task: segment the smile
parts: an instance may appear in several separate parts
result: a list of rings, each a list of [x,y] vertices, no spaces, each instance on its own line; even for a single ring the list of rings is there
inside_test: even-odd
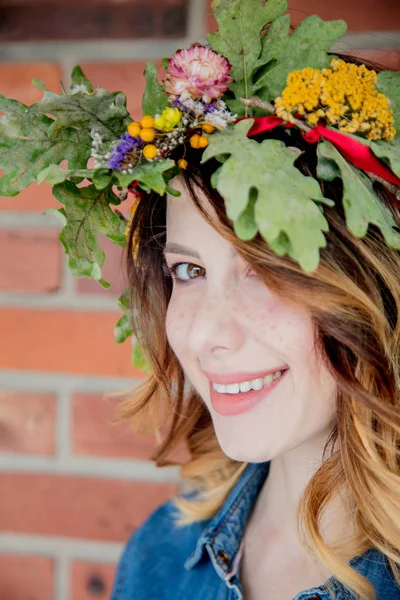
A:
[[[275,381],[281,377],[285,371],[279,370],[273,373],[269,373],[268,375],[251,380],[228,384],[226,385],[216,383],[212,383],[212,387],[217,393],[224,394],[236,394],[248,392],[252,390],[260,391],[264,387]]]

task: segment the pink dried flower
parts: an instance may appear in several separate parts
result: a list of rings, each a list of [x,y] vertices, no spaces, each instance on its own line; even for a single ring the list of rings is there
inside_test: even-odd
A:
[[[210,49],[200,45],[193,45],[188,49],[178,50],[168,62],[167,71],[168,75],[165,84],[165,91],[173,97],[178,97],[185,93],[194,99],[202,99],[203,102],[208,103],[215,99],[220,98],[227,89],[229,84],[233,79],[229,75],[231,66],[228,60]]]

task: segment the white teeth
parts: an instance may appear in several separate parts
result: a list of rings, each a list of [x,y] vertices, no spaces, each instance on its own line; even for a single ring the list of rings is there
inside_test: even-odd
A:
[[[240,391],[242,392],[246,392],[250,391],[251,388],[252,390],[250,382],[246,381],[247,382],[241,382],[239,385]]]
[[[257,390],[257,391],[263,388],[263,378],[257,378],[251,382],[251,385],[252,389]]]
[[[239,393],[240,389],[239,384],[230,384],[226,385],[226,393],[231,394],[235,394]]]
[[[275,378],[273,374],[269,374],[263,378],[263,385],[266,385],[274,381],[274,377]]]
[[[213,388],[216,392],[234,395],[240,392],[247,392],[251,390],[261,390],[265,386],[271,383],[281,377],[283,373],[282,371],[277,371],[274,373],[269,374],[262,378],[257,378],[250,381],[246,381],[238,383],[234,383],[225,385],[221,384],[213,383]]]

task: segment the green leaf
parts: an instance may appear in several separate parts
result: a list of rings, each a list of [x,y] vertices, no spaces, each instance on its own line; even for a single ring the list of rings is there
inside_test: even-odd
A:
[[[62,182],[71,177],[86,178],[90,179],[93,177],[94,171],[93,169],[67,170],[62,168],[58,165],[52,164],[47,167],[40,172],[37,176],[36,180],[39,185],[45,181],[51,185],[55,185]]]
[[[119,320],[116,325],[114,329],[114,338],[116,343],[123,343],[127,339],[133,334],[130,318],[128,314],[124,314]]]
[[[46,88],[45,84],[41,79],[37,78],[33,78],[32,80],[32,84],[33,86],[39,88],[37,89],[45,90]]]
[[[247,133],[253,122],[251,119],[238,123],[222,132],[214,133],[209,140],[209,145],[204,152],[203,162],[219,154],[230,154],[229,158],[221,167],[218,178],[217,189],[224,199],[228,216],[235,224],[239,220],[238,229],[240,233],[243,225],[243,212],[247,215],[252,211],[248,207],[250,200],[257,194],[254,204],[254,220],[259,232],[271,247],[277,246],[282,249],[282,232],[288,238],[287,253],[301,265],[304,270],[312,272],[319,264],[319,248],[324,247],[326,242],[323,232],[328,230],[328,224],[318,204],[322,203],[331,205],[332,201],[325,199],[317,181],[311,177],[304,176],[293,164],[297,157],[294,153],[287,149],[284,143],[276,140],[264,140],[261,144],[247,137]],[[244,235],[249,235],[250,231],[246,226]]]
[[[388,164],[393,172],[400,178],[400,137],[396,136],[394,140],[390,142],[384,141],[370,142],[369,144],[374,154]]]
[[[77,277],[89,277],[97,280],[104,286],[109,286],[101,277],[101,267],[104,262],[105,255],[98,242],[98,238],[100,234],[105,236],[121,246],[125,246],[124,224],[108,205],[114,201],[112,189],[98,190],[92,185],[79,188],[71,181],[66,181],[53,187],[53,193],[57,200],[63,204],[67,223],[61,233],[60,238],[69,257],[69,266],[73,274]]]
[[[70,128],[85,130],[90,133],[93,129],[101,135],[102,139],[106,141],[118,138],[126,131],[126,125],[131,121],[126,106],[126,98],[121,92],[110,93],[100,87],[90,94],[80,91],[70,94],[58,94],[45,89],[43,98],[38,102],[30,106],[28,110],[29,114],[44,115],[50,115],[54,117],[48,129],[48,137],[53,138],[58,136],[63,129]]]
[[[43,213],[43,214],[53,216],[57,218],[62,224],[64,227],[67,223],[64,208],[59,209],[51,208],[47,208]]]
[[[118,305],[121,310],[125,312],[125,311],[129,311],[130,305],[130,297],[129,288],[126,288],[123,293],[122,293],[118,299]]]
[[[73,94],[79,91],[89,94],[93,94],[93,86],[89,80],[84,74],[80,66],[76,65],[73,69],[71,74],[71,78],[70,93]]]
[[[87,131],[68,128],[65,129],[52,139],[48,138],[48,131],[54,121],[46,116],[28,112],[28,107],[18,101],[7,98],[0,94],[0,111],[6,114],[0,116],[0,169],[4,169],[4,173],[0,180],[0,196],[14,196],[35,181],[39,173],[51,165],[57,165],[64,160],[68,161],[69,169],[80,169],[85,168],[91,153],[91,137]]]
[[[166,193],[170,195],[171,196],[175,197],[179,197],[182,195],[180,191],[170,187],[171,186],[167,186],[166,189]]]
[[[112,178],[112,171],[107,168],[99,168],[94,171],[92,179],[94,185],[96,189],[101,190],[109,186],[111,182]]]
[[[391,72],[393,71],[383,71],[378,74],[378,86],[379,91],[386,95],[390,100],[394,116],[394,125],[397,133],[396,138],[400,138],[400,71]]]
[[[253,95],[251,75],[261,53],[261,42],[260,35],[265,26],[284,14],[287,8],[287,0],[269,0],[265,2],[258,0],[215,0],[212,4],[214,11],[214,16],[218,23],[219,29],[216,33],[207,35],[208,41],[213,49],[227,58],[232,66],[231,75],[235,81],[231,87],[237,98],[244,97],[248,98]]]
[[[132,173],[125,174],[121,172],[116,172],[115,175],[119,184],[123,187],[127,187],[132,181],[136,180],[143,183],[162,196],[166,191],[167,184],[164,175],[168,170],[175,167],[174,161],[167,159],[159,159],[153,162],[144,161],[134,168]]]
[[[257,95],[264,100],[273,101],[281,94],[287,83],[288,74],[294,70],[300,70],[306,67],[320,69],[329,67],[333,57],[328,55],[329,50],[346,32],[346,22],[339,20],[325,22],[317,16],[311,16],[302,21],[291,35],[289,30],[290,24],[288,15],[272,24],[263,41],[263,61],[256,66],[270,61],[270,66],[267,71],[254,85]]]
[[[146,86],[142,101],[142,110],[144,115],[149,115],[154,116],[161,113],[168,105],[168,96],[164,91],[163,86],[158,82],[156,65],[152,62],[148,62],[145,69],[144,74],[146,81]]]
[[[132,364],[141,370],[147,373],[151,373],[151,369],[148,362],[145,357],[142,350],[136,340],[132,337],[132,353],[131,358]]]
[[[257,199],[257,192],[255,189],[251,189],[249,193],[249,202],[246,208],[236,220],[234,224],[234,228],[237,235],[240,239],[245,240],[249,240],[253,239],[256,235],[258,231],[255,215],[255,206]]]
[[[352,234],[359,238],[367,234],[369,224],[373,224],[379,227],[388,245],[394,248],[400,249],[400,234],[395,230],[396,224],[391,213],[383,204],[375,192],[371,181],[365,174],[348,163],[330,142],[325,141],[318,143],[318,156],[335,162],[340,171],[343,182],[343,204],[345,212],[347,225]]]

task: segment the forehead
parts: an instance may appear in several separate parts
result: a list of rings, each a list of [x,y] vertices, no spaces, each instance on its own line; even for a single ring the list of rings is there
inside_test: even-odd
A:
[[[206,220],[192,199],[189,192],[181,179],[175,178],[171,183],[171,187],[181,192],[181,196],[177,197],[167,195],[167,239],[177,236],[182,236],[189,237],[199,234],[206,234],[221,237],[210,225]],[[196,190],[196,196],[201,206],[211,217],[216,218],[215,211],[204,193],[198,187]]]

